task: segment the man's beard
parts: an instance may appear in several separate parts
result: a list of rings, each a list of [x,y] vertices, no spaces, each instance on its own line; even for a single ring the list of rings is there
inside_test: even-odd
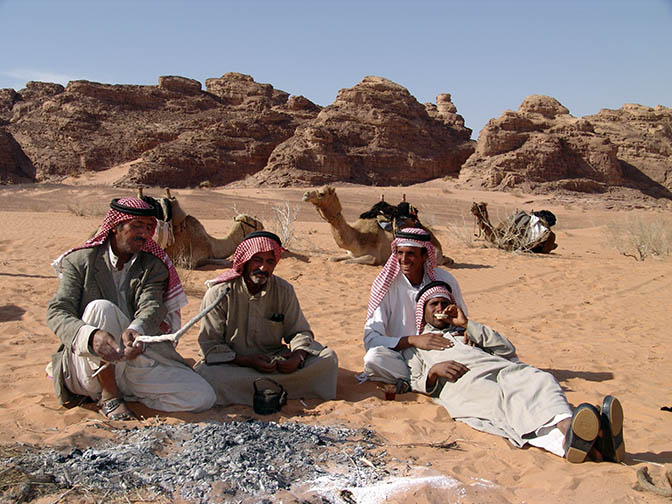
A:
[[[252,271],[250,275],[250,279],[254,284],[259,285],[264,285],[267,283],[269,274],[258,269]]]

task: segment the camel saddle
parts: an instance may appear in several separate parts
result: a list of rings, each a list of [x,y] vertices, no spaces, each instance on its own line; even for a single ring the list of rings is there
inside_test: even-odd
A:
[[[402,202],[395,206],[383,201],[374,204],[369,211],[360,214],[360,219],[375,219],[380,227],[387,232],[393,233],[398,229],[402,229],[406,227],[419,227],[420,223],[417,217],[418,211],[415,207],[406,202]]]

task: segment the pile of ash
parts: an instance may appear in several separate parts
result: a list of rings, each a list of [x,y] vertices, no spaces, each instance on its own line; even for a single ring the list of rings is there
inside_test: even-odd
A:
[[[83,488],[93,492],[138,489],[150,490],[158,495],[178,497],[189,502],[242,501],[253,498],[257,503],[271,497],[280,489],[289,490],[292,485],[314,481],[330,475],[338,474],[339,484],[351,487],[370,485],[390,474],[384,467],[386,455],[371,430],[323,426],[312,426],[296,423],[279,423],[252,420],[244,422],[161,425],[131,430],[115,430],[115,441],[101,441],[99,445],[84,449],[29,448],[23,453],[5,459],[6,467],[12,466],[36,480],[50,479],[58,488]]]

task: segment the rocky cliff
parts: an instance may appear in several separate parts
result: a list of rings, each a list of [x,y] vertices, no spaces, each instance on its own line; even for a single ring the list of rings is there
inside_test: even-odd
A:
[[[313,119],[298,127],[294,135],[274,149],[265,168],[251,179],[248,184],[292,185],[301,182],[312,185],[341,181],[378,185],[406,185],[448,175],[457,175],[462,165],[475,149],[474,143],[470,138],[472,130],[465,128],[463,118],[457,114],[448,94],[440,94],[436,104],[421,105],[404,87],[384,78],[369,76],[352,88],[340,90],[333,104],[325,108]]]
[[[8,92],[0,95],[0,111],[5,122],[2,131],[16,140],[34,166],[36,181],[53,180],[63,176],[102,170],[134,160],[127,177],[117,183],[125,185],[160,185],[178,187],[197,185],[206,180],[215,185],[225,184],[261,170],[275,146],[292,136],[298,124],[316,116],[320,108],[303,97],[294,97],[267,84],[259,84],[247,75],[229,73],[217,79],[207,79],[205,92],[198,81],[176,76],[160,77],[158,86],[112,85],[81,81],[70,82],[65,88],[59,85],[31,82],[15,96]]]
[[[338,181],[384,185],[411,184],[443,176],[459,176],[461,184],[497,190],[515,188],[539,192],[560,190],[601,192],[613,187],[633,188],[655,197],[672,198],[672,110],[662,106],[625,105],[619,110],[605,110],[579,119],[553,97],[529,95],[514,112],[509,110],[487,123],[476,143],[448,93],[438,95],[435,103],[420,104],[404,87],[381,77],[369,76],[351,88],[340,90],[333,104],[323,108],[300,96],[295,96],[236,72],[205,80],[205,91],[199,81],[177,76],[160,76],[157,86],[115,85],[76,80],[65,85],[30,81],[22,90],[0,89],[0,183],[55,181],[67,176],[105,170],[125,163],[131,167],[116,185],[157,185],[173,187],[234,184],[247,185],[314,185]]]
[[[499,118],[490,120],[480,133],[476,150],[461,169],[459,179],[461,183],[492,189],[521,188],[529,191],[546,192],[561,189],[585,192],[603,192],[614,186],[633,187],[655,197],[670,197],[672,186],[672,110],[660,106],[653,109],[636,105],[626,105],[619,110],[604,110],[595,115],[575,119],[559,101],[547,96],[531,95],[524,100],[517,111],[505,111]]]

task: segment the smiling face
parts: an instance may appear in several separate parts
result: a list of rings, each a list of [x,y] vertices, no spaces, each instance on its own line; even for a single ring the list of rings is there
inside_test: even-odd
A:
[[[454,318],[458,315],[457,310],[457,306],[449,299],[445,297],[435,297],[428,300],[425,305],[424,316],[425,322],[439,329],[443,329],[449,326]]]
[[[266,285],[276,266],[275,254],[272,250],[267,252],[259,252],[252,256],[245,264],[243,275],[248,288],[253,293],[258,292]]]
[[[114,253],[121,258],[126,260],[139,252],[148,240],[152,238],[155,226],[155,218],[143,216],[134,218],[117,226],[111,230],[111,243]]]
[[[417,285],[422,281],[424,264],[427,258],[427,252],[424,248],[408,246],[398,246],[396,249],[396,257],[399,262],[401,272],[404,274],[412,285]]]

